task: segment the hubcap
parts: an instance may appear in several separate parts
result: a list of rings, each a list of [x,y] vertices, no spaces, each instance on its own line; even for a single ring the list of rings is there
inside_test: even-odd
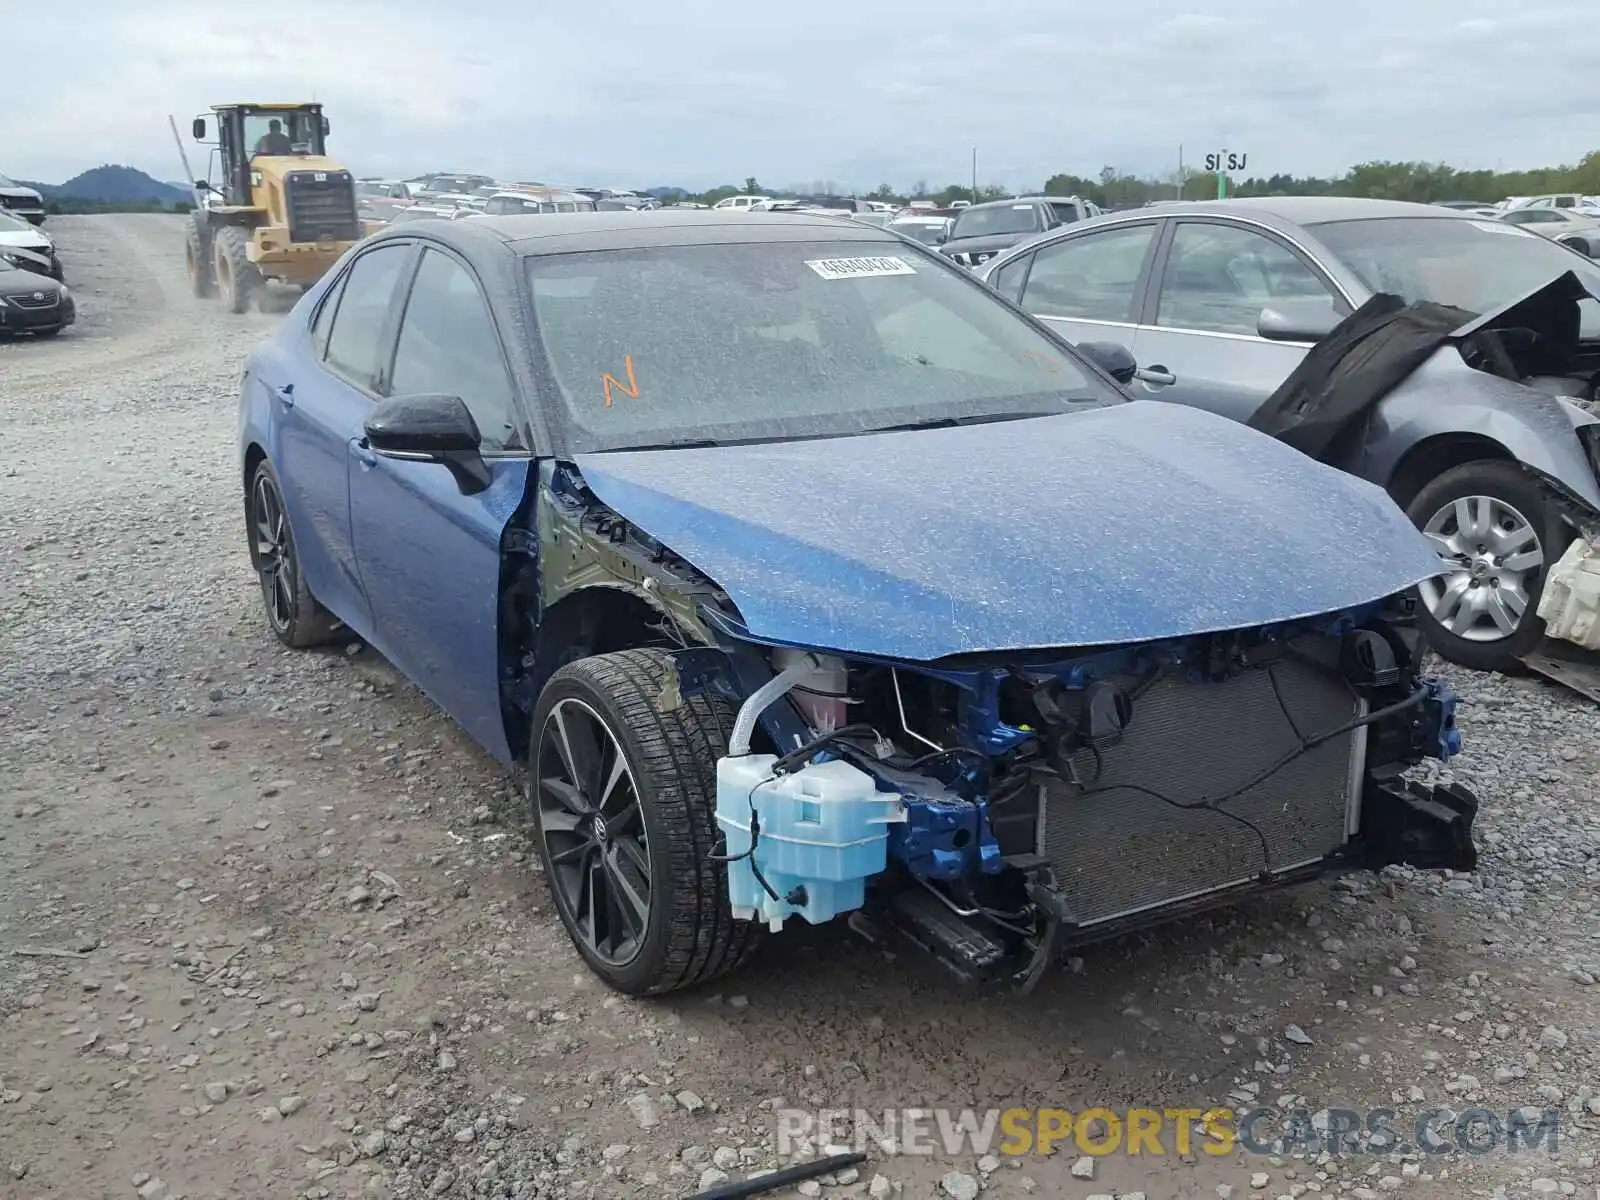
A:
[[[1531,522],[1516,508],[1498,497],[1467,495],[1441,508],[1422,527],[1445,567],[1444,573],[1419,585],[1420,595],[1435,619],[1451,634],[1473,642],[1494,642],[1512,636],[1521,623],[1544,562],[1541,541]]]
[[[648,841],[634,778],[618,740],[595,710],[581,700],[568,698],[555,703],[540,733],[531,784],[543,843],[558,900],[589,950],[608,965],[624,966],[638,955],[649,925],[651,885]]]
[[[294,557],[288,538],[286,518],[280,494],[270,478],[264,472],[257,477],[252,496],[253,554],[269,619],[278,632],[287,631],[295,616],[296,577]]]

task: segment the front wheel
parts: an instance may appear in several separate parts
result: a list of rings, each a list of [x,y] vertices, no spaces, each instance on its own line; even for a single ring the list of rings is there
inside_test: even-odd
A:
[[[1434,648],[1448,660],[1472,669],[1513,673],[1523,670],[1522,656],[1537,649],[1544,635],[1544,623],[1536,614],[1548,567],[1558,559],[1573,536],[1551,509],[1538,486],[1518,464],[1497,460],[1468,463],[1445,472],[1426,485],[1408,506],[1408,514],[1432,543],[1444,566],[1444,573],[1419,585],[1422,624]]]
[[[710,980],[736,967],[753,951],[763,932],[761,925],[732,918],[725,864],[709,859],[719,842],[714,818],[716,759],[726,745],[735,712],[727,699],[706,695],[678,697],[671,658],[661,651],[640,649],[580,659],[557,670],[541,694],[533,718],[526,792],[534,838],[561,920],[586,964],[612,988],[634,995],[662,993]]]

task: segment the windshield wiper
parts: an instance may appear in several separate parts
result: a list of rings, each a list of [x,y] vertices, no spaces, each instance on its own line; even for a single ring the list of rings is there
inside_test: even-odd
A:
[[[962,426],[1020,420],[1061,415],[1063,409],[1046,410],[934,418],[866,429],[859,432],[868,433]]]

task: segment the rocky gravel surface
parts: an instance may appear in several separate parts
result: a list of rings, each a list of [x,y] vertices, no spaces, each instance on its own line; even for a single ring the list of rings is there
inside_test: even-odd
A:
[[[1394,1109],[1397,1146],[1368,1135],[1336,1155],[1299,1143],[1218,1155],[1162,1137],[1163,1154],[1087,1156],[1068,1139],[1048,1155],[1001,1156],[995,1146],[923,1155],[912,1137],[870,1138],[868,1161],[787,1196],[1158,1198],[1597,1196],[1600,1118],[1600,819],[1595,706],[1545,683],[1457,675],[1468,751],[1449,768],[1481,791],[1481,871],[1468,877],[1393,871],[1309,886],[1088,951],[1028,998],[959,993],[935,967],[832,926],[787,934],[719,990],[642,1002],[606,993],[570,950],[524,844],[514,792],[492,763],[383,662],[361,647],[298,655],[279,648],[261,617],[245,550],[232,426],[242,356],[282,315],[231,316],[186,294],[177,219],[134,215],[52,219],[83,319],[56,342],[0,344],[0,1198],[677,1197],[778,1166],[777,1109],[1008,1108],[1303,1109],[1318,1136],[1335,1110]],[[1461,1149],[1453,1114],[1558,1118],[1557,1147]],[[1412,1138],[1416,1116],[1443,1108],[1442,1145]]]

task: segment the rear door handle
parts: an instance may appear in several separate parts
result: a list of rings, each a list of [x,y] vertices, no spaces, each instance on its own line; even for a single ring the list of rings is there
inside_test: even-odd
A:
[[[295,403],[294,390],[294,385],[290,383],[274,389],[274,393],[280,402],[286,407],[293,407]]]
[[[350,444],[354,455],[360,462],[364,470],[377,466],[378,456],[371,448],[367,438],[353,438]]]
[[[1136,370],[1135,377],[1146,384],[1154,386],[1168,386],[1176,383],[1176,376],[1162,365],[1153,365]]]

